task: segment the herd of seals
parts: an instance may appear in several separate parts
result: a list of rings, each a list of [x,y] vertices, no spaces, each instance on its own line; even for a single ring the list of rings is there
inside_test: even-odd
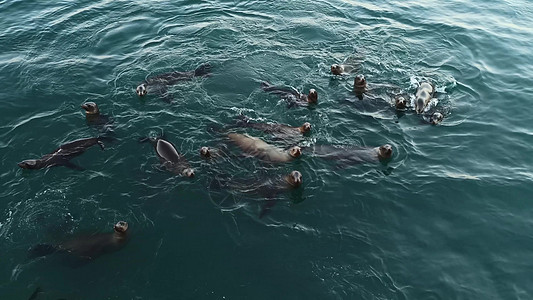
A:
[[[240,150],[241,154],[254,157],[268,164],[281,164],[295,160],[304,155],[333,160],[342,164],[352,164],[374,162],[386,163],[392,158],[393,148],[389,144],[373,147],[364,147],[352,145],[316,145],[306,146],[298,145],[299,138],[310,133],[312,126],[309,122],[296,126],[274,123],[259,123],[242,114],[236,117],[236,122],[216,131],[223,141],[233,145]],[[101,113],[96,102],[86,102],[80,106],[85,111],[86,121],[89,126],[97,126],[102,134],[100,136],[76,140],[65,144],[38,159],[27,159],[17,164],[20,168],[32,170],[62,166],[81,171],[85,169],[73,163],[72,159],[83,154],[89,148],[97,144],[104,151],[104,141],[112,141],[116,139],[113,130],[113,119]],[[118,221],[111,232],[76,237],[57,244],[39,244],[29,249],[28,258],[35,258],[56,253],[62,253],[86,262],[106,253],[112,252],[122,248],[128,240],[128,222]],[[220,177],[214,178],[209,187],[237,191],[245,194],[251,192],[267,200],[258,217],[263,217],[275,203],[271,197],[276,194],[300,188],[303,183],[302,175],[298,170],[294,170],[280,178],[265,178],[256,188],[250,189],[250,185],[236,180],[220,180]],[[148,78],[136,87],[135,92],[140,97],[144,97],[148,94],[154,94],[166,102],[174,101],[167,88],[180,82],[192,80],[196,77],[207,77],[211,75],[211,64],[205,63],[191,71],[167,73]],[[193,178],[196,173],[186,158],[175,145],[163,136],[140,138],[139,142],[143,143],[148,142],[152,145],[162,167],[172,174],[187,178]],[[428,116],[424,115],[435,93],[435,85],[428,81],[422,81],[413,96],[398,95],[391,104],[398,110],[403,111],[411,108],[431,124],[436,125],[443,121],[443,113],[435,112]],[[277,95],[286,101],[288,108],[317,106],[318,102],[318,92],[313,88],[306,94],[292,87],[274,85],[267,82],[261,82],[260,87],[264,92]],[[368,91],[366,77],[362,74],[357,74],[354,79],[353,90],[358,99],[362,100]],[[249,128],[273,135],[280,145],[270,144],[260,138],[244,133],[236,132],[237,127],[243,130]],[[198,152],[203,159],[212,159],[222,156],[228,156],[227,149],[213,149],[203,145]],[[335,76],[349,76],[358,69],[352,65],[333,64],[330,71]]]

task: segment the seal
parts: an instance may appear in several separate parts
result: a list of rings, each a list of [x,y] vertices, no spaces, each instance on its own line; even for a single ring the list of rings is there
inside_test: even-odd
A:
[[[307,95],[299,92],[299,91],[292,87],[278,87],[271,84],[267,82],[261,82],[261,88],[266,92],[279,95],[288,102],[288,107],[301,106],[316,105],[318,102],[318,95],[316,89],[310,89]]]
[[[211,189],[225,189],[235,191],[248,196],[259,196],[265,201],[262,207],[258,218],[262,218],[276,203],[276,199],[277,195],[298,189],[303,184],[302,175],[299,171],[293,170],[288,174],[278,177],[265,177],[242,180],[244,179],[236,180],[233,179],[229,180],[221,179],[220,176],[215,176],[210,186]]]
[[[128,223],[124,221],[119,221],[114,226],[114,231],[111,233],[101,233],[89,235],[83,235],[75,237],[72,239],[56,245],[46,244],[39,244],[30,249],[28,253],[28,258],[35,258],[49,255],[55,253],[61,253],[88,261],[90,261],[104,254],[120,250],[127,242],[129,238],[128,229]]]
[[[98,105],[94,102],[87,102],[83,104],[82,103],[81,108],[85,110],[86,114],[86,120],[88,125],[93,126],[104,126],[113,123],[109,116],[101,114]]]
[[[433,112],[429,117],[425,116],[424,115],[424,120],[433,125],[437,125],[441,123],[443,121],[444,117],[444,116],[442,113],[438,112]]]
[[[349,75],[352,71],[356,71],[354,67],[350,65],[340,64],[333,64],[331,67],[331,73],[334,75]]]
[[[415,96],[415,111],[419,114],[423,113],[430,101],[432,99],[435,92],[435,88],[434,85],[428,82],[422,82],[417,89]]]
[[[363,99],[363,95],[367,90],[367,82],[364,75],[362,74],[358,74],[354,79],[354,92],[359,99],[361,100]]]
[[[205,77],[210,76],[211,65],[207,63],[199,66],[193,71],[180,72],[176,71],[162,74],[149,78],[137,86],[136,92],[139,97],[143,97],[149,93],[153,93],[163,97],[163,100],[167,102],[171,102],[172,98],[167,94],[167,87],[178,83],[183,81],[187,81],[191,80],[195,77]]]
[[[281,138],[285,137],[289,137],[300,136],[309,132],[313,126],[308,122],[303,123],[301,126],[295,127],[287,125],[275,123],[260,123],[254,122],[248,117],[244,115],[238,115],[239,120],[236,125],[239,127],[243,127],[252,128],[269,134],[273,134]]]
[[[159,138],[145,138],[140,140],[140,142],[146,142],[148,141],[152,144],[161,164],[164,167],[173,174],[191,178],[195,176],[195,173],[184,156],[177,151],[175,146],[170,142],[162,138],[158,137]]]
[[[395,106],[397,110],[405,110],[407,106],[407,102],[405,98],[402,96],[398,96],[396,97],[395,98]]]
[[[39,169],[60,166],[65,166],[72,169],[79,170],[85,170],[83,168],[70,162],[71,159],[84,153],[89,148],[94,145],[99,145],[102,150],[104,149],[104,145],[102,141],[106,137],[94,137],[92,138],[80,139],[62,145],[51,153],[45,155],[39,159],[33,159],[25,160],[19,163],[18,166],[24,169]]]
[[[301,156],[301,148],[297,146],[292,146],[289,150],[285,150],[281,149],[269,144],[258,138],[236,133],[228,133],[228,138],[238,146],[243,152],[258,158],[264,161],[275,163],[279,163],[292,161],[292,160]]]
[[[310,147],[309,151],[315,156],[331,160],[335,160],[342,164],[357,164],[357,163],[386,161],[390,159],[393,153],[392,146],[388,144],[384,144],[384,145],[377,147],[342,146],[324,145],[315,145]]]

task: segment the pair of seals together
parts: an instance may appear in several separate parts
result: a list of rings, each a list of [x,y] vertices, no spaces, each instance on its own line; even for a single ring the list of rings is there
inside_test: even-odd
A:
[[[122,248],[128,240],[128,223],[124,221],[119,221],[114,226],[114,231],[111,233],[102,233],[86,236],[80,236],[57,245],[43,244],[37,245],[31,249],[28,254],[29,258],[33,258],[40,257],[52,254],[56,252],[64,253],[87,260],[92,260],[104,254],[116,251]]]

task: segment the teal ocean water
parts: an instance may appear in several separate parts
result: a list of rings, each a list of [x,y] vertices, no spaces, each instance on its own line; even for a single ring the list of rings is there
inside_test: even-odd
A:
[[[530,2],[522,0],[428,1],[353,1],[349,0],[313,1],[32,1],[0,0],[0,299],[28,299],[38,287],[37,299],[533,299],[533,254],[532,151],[533,139],[531,98],[533,94],[533,10]],[[392,145],[394,153],[390,162],[343,165],[306,154],[289,163],[269,164],[241,155],[239,149],[229,144],[229,155],[209,162],[197,155],[201,146],[220,148],[228,143],[223,134],[209,129],[231,124],[241,112],[258,122],[274,122],[297,126],[307,121],[312,124],[312,132],[297,143],[303,146],[318,144],[367,146]],[[84,233],[111,232],[115,222],[127,220],[131,239],[122,250],[106,254],[76,268],[63,262],[57,255],[29,260],[27,250],[40,243],[59,243]],[[95,101],[103,113],[112,116],[114,142],[105,141],[105,151],[94,147],[71,161],[87,169],[83,172],[63,167],[24,171],[16,164],[25,159],[38,158],[66,142],[102,134],[97,128],[87,126],[80,104]],[[299,190],[275,195],[277,202],[263,218],[259,216],[265,197],[216,188],[212,180],[217,173],[238,180],[267,181],[293,171],[301,171],[304,183]],[[413,112],[397,113],[392,104],[392,89],[414,96],[416,81],[428,79],[437,87],[435,108],[446,115],[441,125],[431,126]],[[212,64],[211,75],[168,87],[174,103],[165,103],[157,94],[139,98],[134,88],[146,78],[167,72],[193,70],[202,63]],[[162,169],[151,145],[138,143],[140,137],[162,134],[183,153],[197,173],[192,180],[175,176]],[[260,89],[261,81],[318,92],[319,105],[288,109],[283,100]],[[359,101],[351,90],[355,73],[363,73],[372,89],[369,97]],[[359,71],[347,76],[331,76],[330,65],[343,62],[355,65]],[[281,142],[268,134],[248,129],[240,130],[282,148]]]

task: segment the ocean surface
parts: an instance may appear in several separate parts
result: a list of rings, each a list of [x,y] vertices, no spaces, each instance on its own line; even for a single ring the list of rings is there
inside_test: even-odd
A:
[[[34,1],[0,0],[0,299],[47,299],[533,299],[533,150],[532,104],[533,90],[533,5],[525,0],[423,1],[396,0],[206,1]],[[313,125],[310,134],[295,142],[303,147],[315,145],[345,145],[373,147],[388,143],[394,151],[391,161],[345,164],[305,154],[290,163],[270,164],[245,155],[226,139],[224,132],[242,113],[253,120],[298,126],[307,121]],[[30,259],[27,250],[41,243],[57,244],[84,234],[112,232],[113,225],[121,219],[129,223],[130,240],[123,248],[76,267],[65,263],[60,254]],[[79,171],[63,167],[23,171],[16,163],[47,154],[68,141],[110,134],[103,151],[95,146],[71,161],[87,170]],[[396,92],[414,97],[417,82],[424,80],[432,81],[438,90],[431,108],[446,115],[441,125],[432,126],[411,110],[397,113],[392,102]],[[294,170],[302,172],[304,184],[298,190],[267,196],[225,189],[212,181],[217,175],[230,181],[271,182]],[[191,71],[205,62],[212,66],[211,75],[168,86],[169,104],[157,93],[138,98],[134,88],[146,78],[173,71]],[[197,172],[193,179],[182,178],[162,169],[152,146],[138,139],[162,135],[179,149]],[[261,81],[302,90],[317,89],[319,102],[317,106],[288,108],[283,98],[261,91]],[[110,130],[87,125],[81,103],[92,101],[114,120]],[[353,78],[360,73],[366,77],[371,92],[359,101],[352,92]],[[227,155],[208,161],[201,159],[198,151],[202,145],[225,150]],[[357,71],[347,76],[332,76],[330,65],[344,62],[355,66]],[[247,128],[239,130],[282,148],[288,146],[269,134]],[[260,219],[262,207],[276,199],[275,205]]]

